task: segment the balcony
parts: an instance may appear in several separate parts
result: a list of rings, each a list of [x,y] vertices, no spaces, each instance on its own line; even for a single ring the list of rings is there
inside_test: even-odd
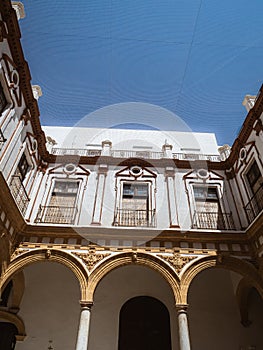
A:
[[[141,150],[143,151],[124,150],[115,150],[111,151],[111,156],[117,158],[133,158],[152,159],[160,159],[164,158],[164,152],[159,152],[147,151]]]
[[[195,211],[193,218],[193,221],[192,228],[197,229],[202,229],[223,230],[235,230],[234,222],[233,221],[232,215],[231,213],[211,212],[205,212]]]
[[[11,179],[10,188],[10,190],[14,199],[15,200],[18,207],[22,214],[25,215],[28,206],[29,200],[29,198],[25,189],[23,183],[21,179],[18,175],[13,175]]]
[[[221,160],[219,155],[200,154],[196,153],[173,153],[173,157],[174,159],[183,160],[193,161],[196,160],[202,160],[207,161],[220,162]]]
[[[113,225],[115,226],[136,227],[155,227],[156,225],[155,214],[155,210],[139,210],[121,209],[117,209],[116,212]]]
[[[77,212],[77,207],[59,206],[42,206],[40,205],[35,222],[40,223],[61,224],[69,224],[73,225],[75,221],[75,219]]]
[[[70,155],[87,156],[91,157],[100,156],[101,154],[101,150],[92,150],[84,149],[66,148],[52,148],[51,153],[52,154],[57,156]]]
[[[161,159],[166,158],[165,153],[161,152],[144,150],[137,151],[133,150],[111,150],[107,156],[110,156],[116,158],[124,158],[126,159],[131,158],[154,159]],[[58,156],[69,155],[74,155],[90,157],[104,156],[102,150],[96,149],[93,150],[72,148],[52,148],[51,154]],[[222,161],[219,155],[204,154],[196,153],[173,153],[172,155],[173,159],[190,161],[199,160],[218,162]]]
[[[263,185],[261,185],[254,195],[250,200],[245,207],[245,211],[246,211],[249,224],[254,220],[263,209]]]

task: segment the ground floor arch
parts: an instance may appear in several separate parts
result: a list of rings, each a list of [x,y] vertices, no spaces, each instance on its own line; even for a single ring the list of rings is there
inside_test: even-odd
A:
[[[237,295],[238,286],[243,277],[241,275],[223,268],[210,268],[204,270],[195,276],[190,286],[188,293],[188,304],[189,302],[188,315],[192,350],[200,350],[243,349],[258,349],[263,347],[262,325],[263,303],[261,298],[257,292],[257,298],[252,297],[257,306],[252,310],[254,323],[247,327],[242,325]]]
[[[118,350],[157,350],[161,349],[164,350],[171,350],[170,315],[169,317],[169,312],[165,305],[157,299],[149,296],[138,296],[132,298],[125,302],[120,311],[119,320]]]
[[[76,343],[78,328],[80,307],[79,303],[80,297],[79,283],[71,270],[61,264],[52,262],[39,262],[26,266],[23,270],[25,281],[25,287],[24,294],[19,307],[18,316],[24,321],[26,335],[25,339],[16,343],[15,350],[24,350],[47,349],[51,341],[55,350],[74,349]]]
[[[169,315],[171,342],[172,350],[178,349],[177,318],[173,291],[165,279],[157,272],[148,267],[131,264],[132,265],[123,266],[108,273],[100,282],[95,290],[94,299],[91,315],[89,342],[88,350],[98,350],[102,349],[107,350],[118,349],[119,339],[119,334],[120,316],[123,305],[133,298],[151,298],[163,304],[168,311]],[[139,314],[138,316],[138,322],[140,322]]]

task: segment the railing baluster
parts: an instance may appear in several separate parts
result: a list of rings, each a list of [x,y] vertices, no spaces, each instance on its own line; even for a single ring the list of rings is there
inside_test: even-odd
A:
[[[153,210],[137,210],[123,209],[119,209],[117,208],[114,218],[114,220],[113,225],[117,226],[142,227],[154,227],[155,225],[155,211]]]
[[[42,206],[40,205],[36,219],[36,222],[40,223],[44,223],[65,224],[74,224],[75,218],[77,211],[77,207],[57,206]]]
[[[10,190],[14,199],[15,199],[17,205],[23,215],[25,215],[29,201],[29,198],[25,189],[23,183],[21,179],[18,175],[13,175],[11,179],[10,188]]]
[[[253,196],[249,201],[245,207],[245,209],[249,223],[250,224],[257,216],[263,209],[263,186],[262,184]]]
[[[202,229],[209,229],[228,230],[233,230],[235,229],[234,224],[231,213],[213,212],[205,212],[195,211],[193,217],[193,222],[192,226],[193,228]]]

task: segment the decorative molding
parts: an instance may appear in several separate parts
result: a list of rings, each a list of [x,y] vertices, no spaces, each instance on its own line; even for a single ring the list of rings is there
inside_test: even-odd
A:
[[[172,256],[164,255],[162,254],[158,254],[158,257],[160,257],[173,266],[176,272],[179,274],[185,265],[194,259],[196,259],[196,257],[194,256],[183,256],[179,253],[175,253],[175,251]]]
[[[101,260],[110,255],[109,253],[105,254],[98,254],[94,248],[90,249],[89,248],[88,252],[74,252],[73,254],[78,257],[84,262],[90,272]]]
[[[19,256],[30,251],[31,251],[31,249],[17,248],[13,253],[11,256],[11,259],[10,260],[12,261]]]

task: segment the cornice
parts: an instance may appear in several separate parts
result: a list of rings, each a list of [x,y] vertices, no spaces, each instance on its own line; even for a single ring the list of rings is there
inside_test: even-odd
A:
[[[38,104],[33,95],[31,84],[31,77],[29,68],[24,56],[20,40],[21,34],[15,10],[13,9],[10,0],[1,0],[0,5],[0,9],[3,21],[5,22],[7,30],[6,37],[13,60],[15,64],[20,77],[20,87],[22,91],[26,106],[26,109],[28,109],[30,114],[30,120],[32,125],[33,131],[38,142],[39,152],[44,160],[47,156],[47,152],[45,144],[45,135],[41,127],[39,117],[40,113],[39,111]]]
[[[10,0],[1,0],[0,6],[0,10],[2,14],[2,18],[7,27],[7,38],[12,57],[17,66],[20,77],[20,84],[27,107],[30,111],[30,118],[35,136],[38,142],[39,151],[40,155],[45,162],[53,163],[59,161],[58,157],[48,153],[45,143],[45,135],[41,127],[39,116],[40,115],[37,102],[34,98],[30,82],[31,78],[30,71],[27,63],[25,60],[21,44],[20,42],[21,34],[17,18],[15,11],[12,7]],[[215,162],[207,161],[206,163],[209,170],[226,170],[230,169],[238,158],[240,148],[245,144],[253,129],[254,123],[260,116],[263,111],[263,87],[261,86],[260,91],[258,95],[254,106],[249,112],[244,122],[240,132],[232,147],[231,153],[227,160],[220,162]],[[171,160],[177,168],[191,168],[193,163],[188,161],[178,160]],[[98,158],[96,157],[80,157],[79,163],[84,164],[97,164]],[[117,158],[111,159],[107,158],[109,162],[128,165],[135,161],[130,159],[124,161]],[[164,165],[168,160],[167,159],[162,161],[150,160],[150,163],[154,166]],[[61,157],[64,162],[66,157]]]

